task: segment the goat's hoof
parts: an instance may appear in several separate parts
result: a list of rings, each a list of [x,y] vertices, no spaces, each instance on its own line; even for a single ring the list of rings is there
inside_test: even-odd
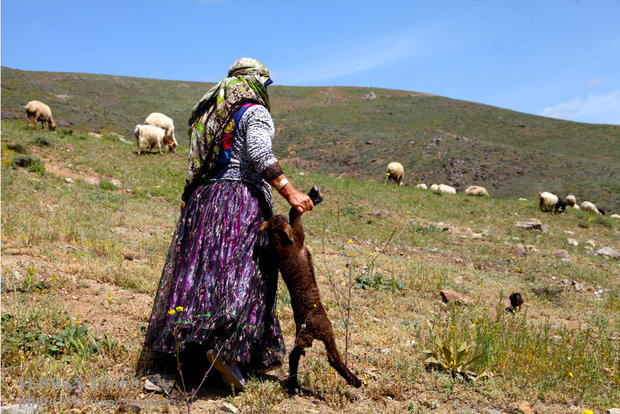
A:
[[[299,385],[298,385],[297,381],[289,380],[287,383],[287,390],[289,395],[295,395],[299,393],[300,391]]]
[[[308,195],[311,200],[312,200],[314,205],[316,205],[322,202],[323,198],[319,191],[318,187],[317,186],[313,186],[307,195]]]

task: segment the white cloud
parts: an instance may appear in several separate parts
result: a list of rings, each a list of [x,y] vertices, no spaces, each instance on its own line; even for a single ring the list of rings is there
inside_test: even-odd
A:
[[[277,76],[279,84],[300,85],[320,82],[354,74],[393,63],[416,55],[423,51],[422,41],[423,33],[411,32],[407,33],[393,33],[368,42],[358,42],[356,47],[338,47],[338,56],[324,56],[322,60],[310,64],[306,62],[302,65],[294,65],[294,69],[289,70],[283,69],[271,75]]]
[[[553,106],[544,108],[539,115],[566,120],[581,122],[611,124],[620,125],[620,90],[615,90],[606,94],[594,95],[590,95],[584,98],[580,97],[574,99],[568,102],[562,102]]]
[[[606,83],[610,81],[610,79],[605,77],[599,77],[601,78],[596,78],[589,80],[586,84],[587,87],[593,87]]]

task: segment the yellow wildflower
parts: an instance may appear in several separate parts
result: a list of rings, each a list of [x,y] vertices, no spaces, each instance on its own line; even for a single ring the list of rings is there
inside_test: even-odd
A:
[[[568,374],[572,379],[574,376],[572,372],[569,372]]]
[[[107,296],[111,298],[113,295],[114,294],[110,292],[106,295],[109,295]]]
[[[406,211],[406,214],[409,215],[410,213],[410,211]]]
[[[25,360],[25,356],[21,355],[20,358],[23,362]]]
[[[178,306],[174,309],[178,312],[180,312],[184,310],[185,309],[181,306]]]
[[[349,238],[348,243],[353,243],[352,239],[350,239]]]
[[[174,309],[170,309],[168,313],[170,315],[174,315],[176,313]]]

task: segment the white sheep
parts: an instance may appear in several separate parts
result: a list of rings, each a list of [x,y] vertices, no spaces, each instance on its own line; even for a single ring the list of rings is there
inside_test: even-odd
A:
[[[164,142],[168,146],[170,151],[175,151],[175,149],[178,144],[175,137],[174,130],[174,125],[173,120],[169,117],[161,113],[157,112],[153,112],[147,116],[145,121],[145,125],[149,125],[158,127],[163,129],[166,133]]]
[[[24,108],[27,115],[27,128],[29,128],[31,120],[32,120],[34,124],[34,128],[37,129],[37,124],[40,120],[43,130],[45,127],[46,122],[49,130],[55,130],[56,123],[53,119],[51,110],[49,106],[37,100],[34,100],[27,103]]]
[[[484,187],[480,186],[477,186],[473,185],[475,186],[470,186],[465,190],[465,194],[475,196],[489,196],[488,192]]]
[[[610,218],[611,216],[611,218],[620,219],[620,215],[618,214],[611,214]]]
[[[142,151],[147,149],[151,150],[156,147],[158,148],[159,154],[162,154],[162,150],[161,150],[166,132],[161,128],[149,125],[140,125],[140,124],[135,127],[134,131],[134,135],[137,141],[137,154],[140,155]]]
[[[455,188],[445,184],[441,184],[437,185],[438,184],[432,184],[430,188],[432,192],[433,191],[437,193],[450,194],[455,194],[457,193]]]
[[[404,176],[404,167],[398,162],[390,162],[387,167],[386,178],[384,183],[388,182],[388,180],[392,180],[398,185],[403,185],[402,180]]]
[[[584,201],[581,205],[581,209],[595,214],[601,214],[601,212],[595,205],[595,204],[588,201]]]
[[[416,185],[415,188],[427,190],[428,189],[425,183],[420,183]]]
[[[573,207],[577,206],[576,197],[573,195],[571,194],[567,196],[565,200],[567,205],[568,206]]]
[[[559,212],[563,212],[566,206],[566,202],[558,197],[558,196],[552,193],[548,192],[539,193],[539,209],[542,211],[553,211],[554,213]]]

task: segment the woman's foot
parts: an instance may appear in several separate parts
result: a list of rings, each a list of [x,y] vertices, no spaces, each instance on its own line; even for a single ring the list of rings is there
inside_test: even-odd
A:
[[[223,381],[226,385],[234,387],[236,391],[243,391],[245,387],[245,381],[237,365],[234,365],[226,362],[222,357],[217,355],[216,351],[212,350],[207,350],[207,359],[220,373]]]

